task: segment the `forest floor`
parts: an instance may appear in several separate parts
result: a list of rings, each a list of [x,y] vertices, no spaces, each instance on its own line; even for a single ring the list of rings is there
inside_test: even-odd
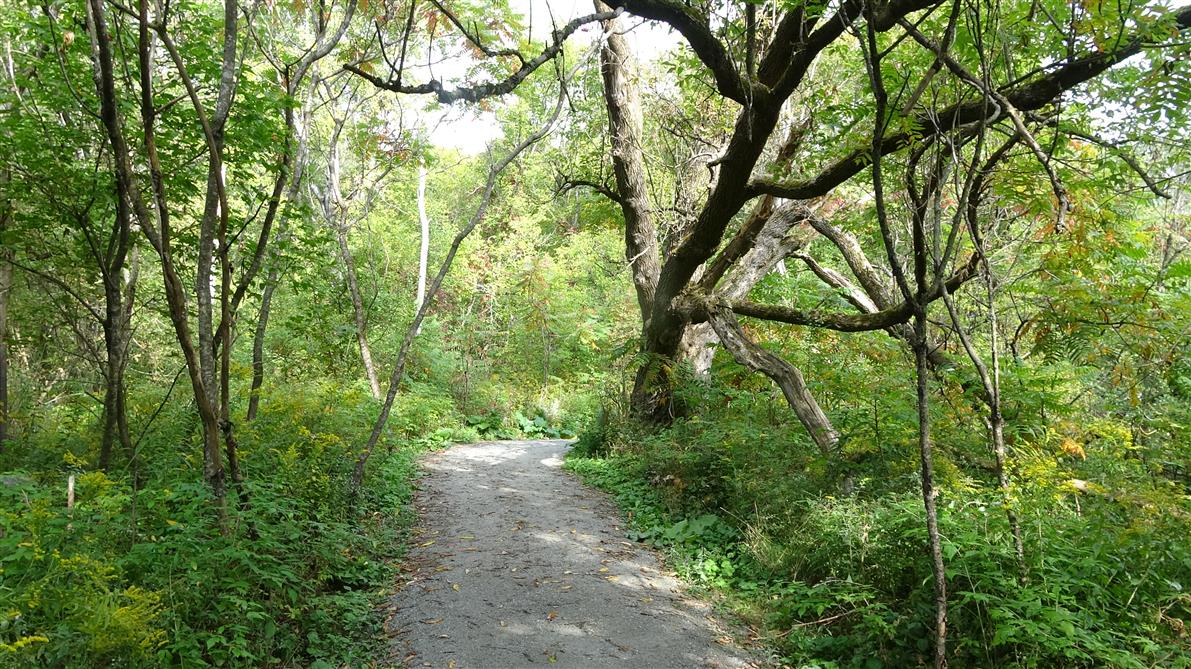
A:
[[[602,493],[588,488],[560,468],[569,442],[546,440],[485,443],[460,446],[426,456],[415,502],[420,518],[404,568],[400,590],[391,598],[388,625],[393,659],[410,667],[439,667],[449,669],[533,667],[600,669],[615,667],[752,668],[764,664],[735,641],[732,628],[714,617],[708,605],[688,596],[648,549],[625,539],[618,510]]]

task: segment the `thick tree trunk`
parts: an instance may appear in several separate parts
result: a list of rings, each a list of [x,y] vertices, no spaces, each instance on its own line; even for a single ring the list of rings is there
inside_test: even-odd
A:
[[[718,261],[700,281],[701,286],[712,282],[716,298],[730,303],[745,298],[756,284],[773,270],[787,257],[798,252],[812,240],[813,232],[806,222],[804,207],[796,202],[773,208],[772,198],[765,198],[758,204],[745,226],[754,225],[759,229],[749,237],[755,241],[750,249],[729,259],[729,254],[720,257],[726,261],[724,270],[715,269]],[[709,323],[699,323],[686,326],[679,350],[679,359],[689,365],[697,376],[705,376],[710,368],[718,340],[714,330]]]
[[[676,309],[675,301],[685,292],[701,266],[710,259],[720,244],[726,227],[750,197],[747,187],[748,179],[777,123],[780,106],[758,94],[749,109],[742,111],[718,168],[718,176],[691,232],[667,259],[659,271],[656,291],[645,329],[643,346],[644,360],[636,375],[631,401],[638,416],[648,421],[664,423],[673,418],[674,379],[671,371],[677,360],[688,323],[681,309]]]
[[[632,275],[644,329],[648,328],[660,269],[656,227],[652,219],[646,184],[646,175],[642,147],[643,123],[633,55],[623,35],[623,23],[618,19],[602,21],[604,40],[601,50],[601,70],[604,86],[604,95],[609,121],[611,151],[618,196],[625,223],[625,253]],[[610,10],[603,0],[594,0],[595,10],[601,12]]]
[[[107,471],[111,465],[114,447],[119,438],[120,408],[120,388],[123,384],[123,336],[122,331],[123,315],[122,292],[118,285],[114,287],[105,285],[105,316],[102,325],[106,357],[104,369],[105,390],[104,399],[103,426],[98,468]]]

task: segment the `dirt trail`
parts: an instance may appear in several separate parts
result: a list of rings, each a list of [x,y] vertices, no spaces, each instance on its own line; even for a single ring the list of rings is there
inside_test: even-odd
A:
[[[598,669],[619,668],[756,667],[756,659],[733,643],[705,605],[680,595],[678,582],[661,570],[652,553],[624,539],[617,510],[602,493],[588,488],[560,468],[567,441],[516,441],[459,446],[427,457],[416,504],[423,522],[408,558],[410,568],[402,588],[392,599],[389,623],[394,656],[408,666],[456,669],[534,667]]]

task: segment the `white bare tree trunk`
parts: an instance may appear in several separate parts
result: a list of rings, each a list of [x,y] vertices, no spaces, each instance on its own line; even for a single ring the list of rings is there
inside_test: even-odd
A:
[[[420,311],[425,299],[430,235],[430,222],[426,213],[425,200],[425,192],[427,172],[424,162],[419,167],[419,177],[417,191],[417,203],[421,234],[418,281],[415,308],[415,313]]]

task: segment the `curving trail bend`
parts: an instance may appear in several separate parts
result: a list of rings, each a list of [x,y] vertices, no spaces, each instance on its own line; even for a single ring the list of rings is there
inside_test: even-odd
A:
[[[712,617],[708,606],[682,595],[677,580],[663,571],[651,551],[625,540],[616,508],[603,493],[587,488],[560,467],[569,441],[544,440],[484,443],[460,446],[426,456],[416,504],[421,521],[408,556],[402,586],[392,599],[388,627],[393,658],[409,667],[456,669],[534,667],[601,669],[617,667],[666,668],[741,668],[758,666],[758,660],[736,644],[726,628]]]

